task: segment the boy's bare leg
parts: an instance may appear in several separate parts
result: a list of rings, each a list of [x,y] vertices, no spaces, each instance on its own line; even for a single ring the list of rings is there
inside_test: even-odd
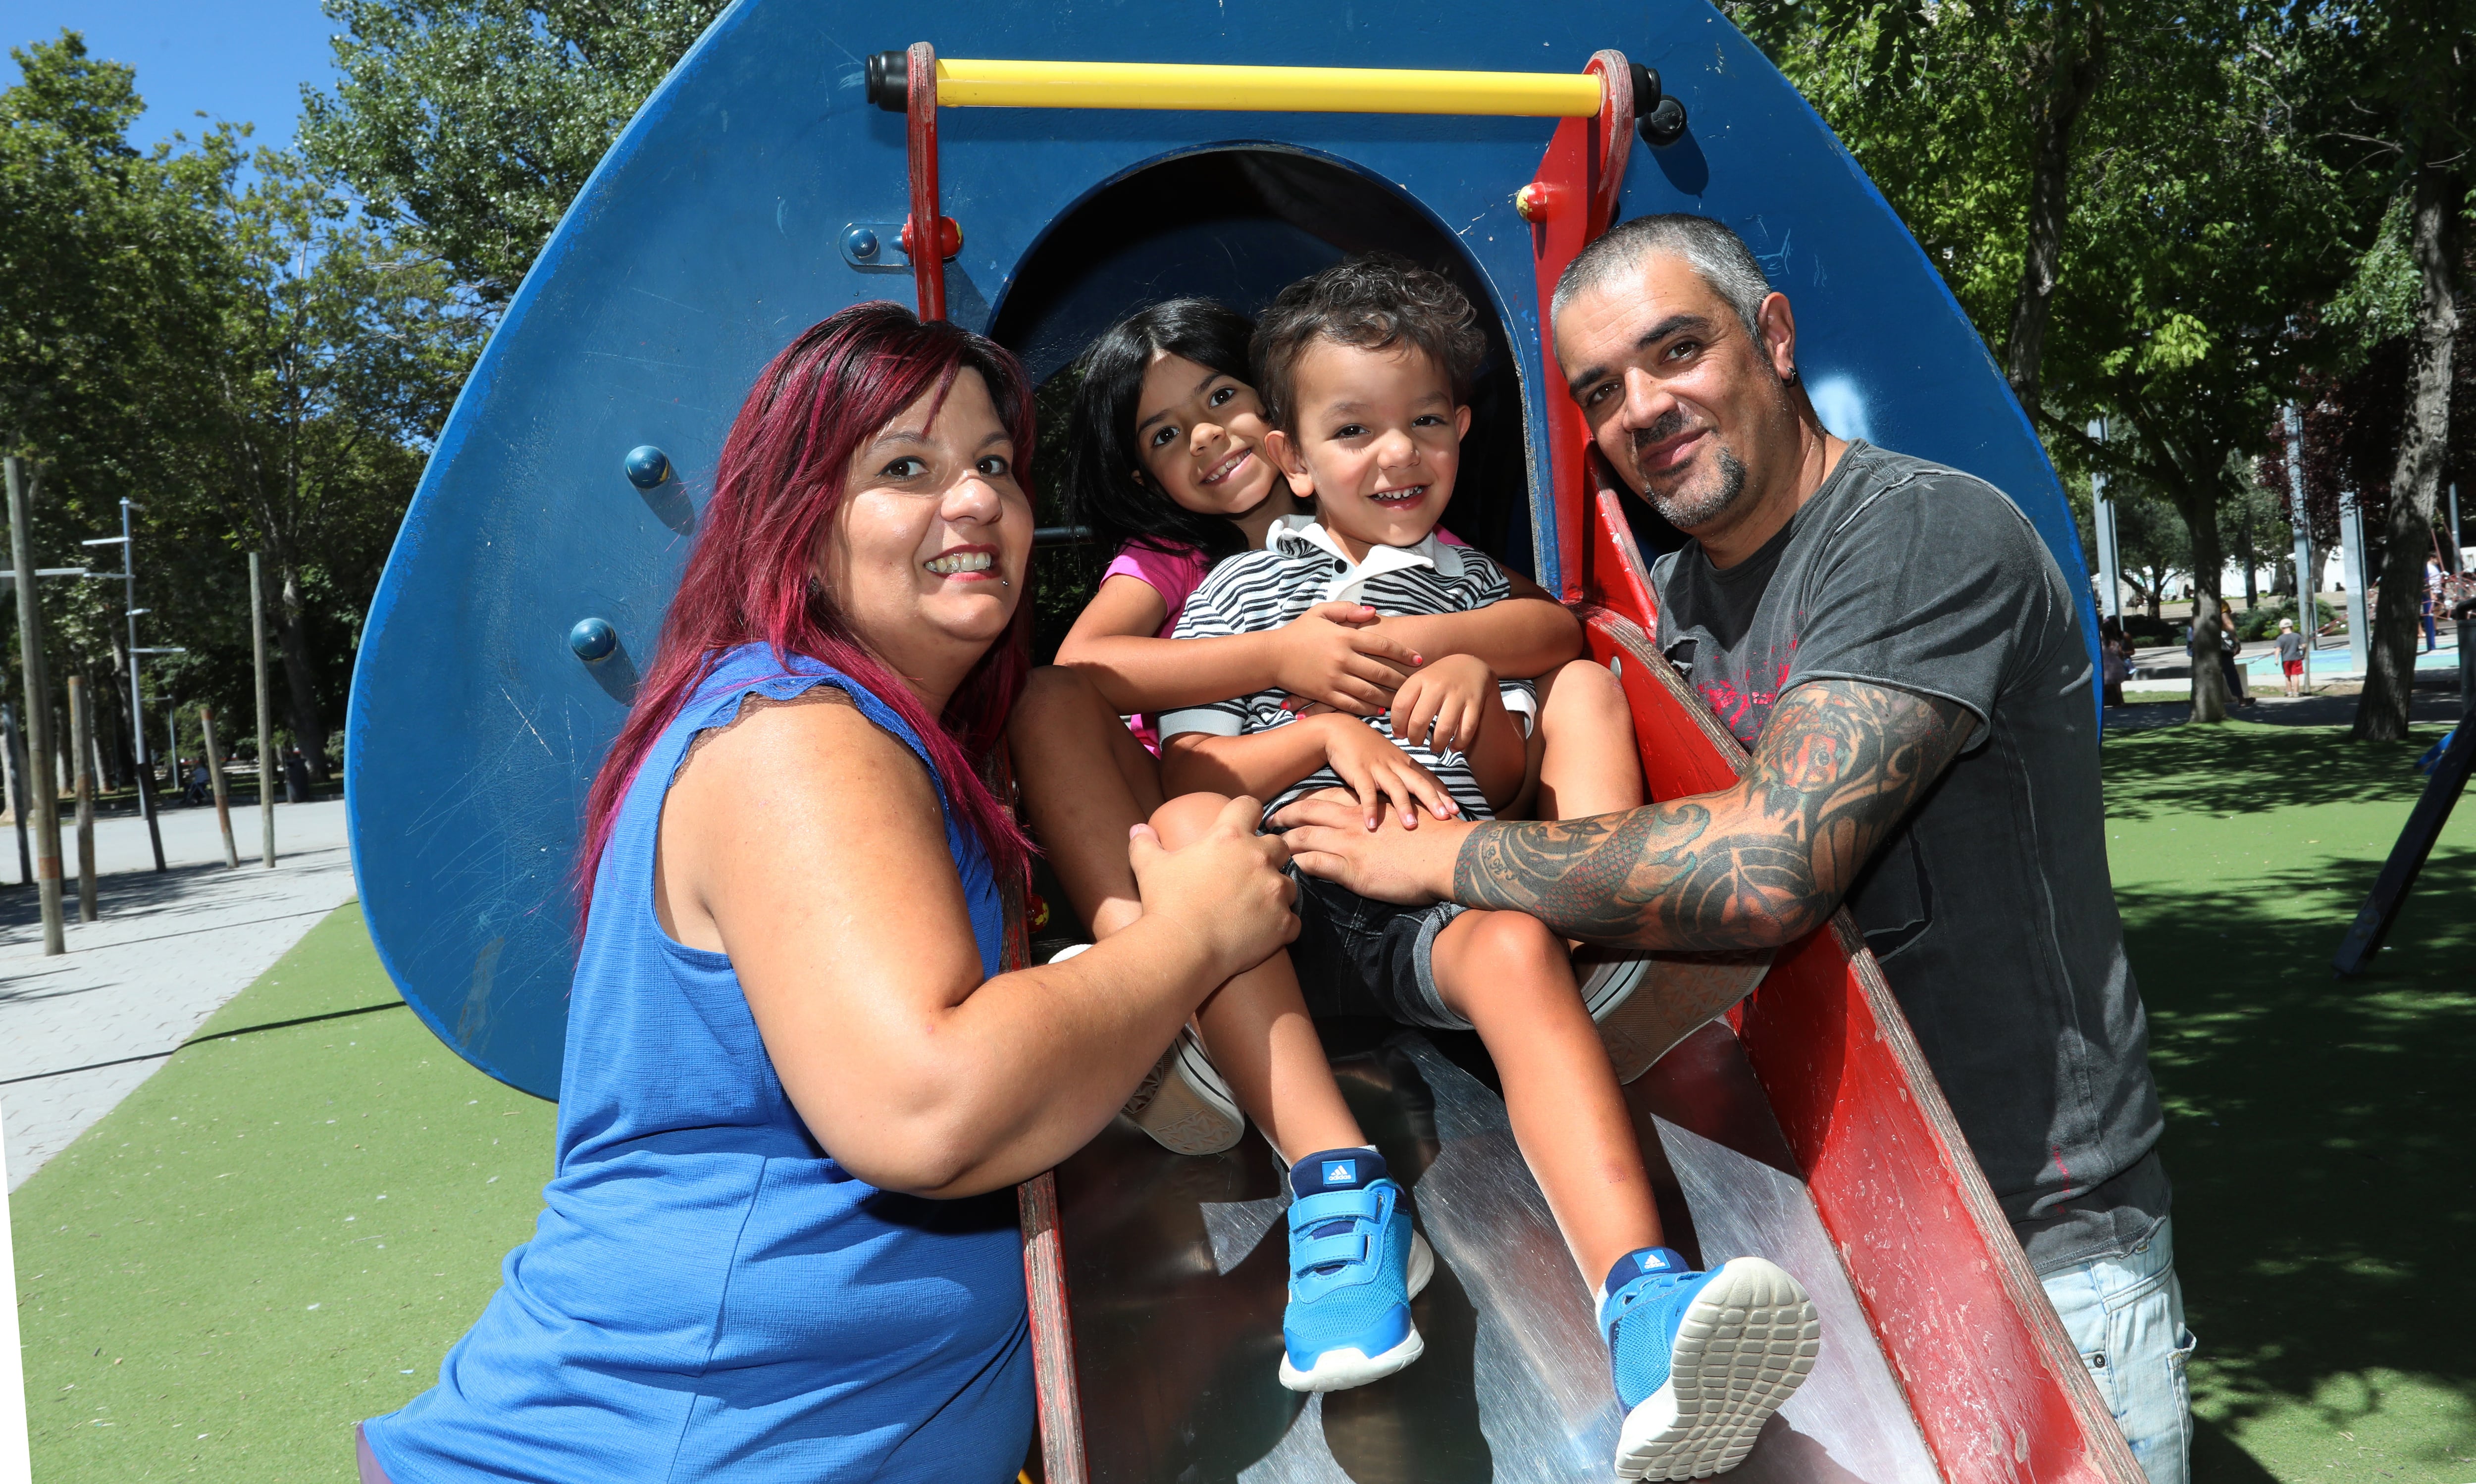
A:
[[[1033,670],[1008,722],[1008,740],[1028,830],[1037,839],[1076,911],[1097,939],[1107,936],[1141,916],[1140,901],[1128,860],[1128,832],[1162,804],[1157,764],[1086,679],[1072,669],[1052,666]]]
[[[1353,1148],[1368,1142],[1340,1092],[1301,995],[1287,952],[1276,952],[1263,963],[1223,984],[1201,1007],[1196,1021],[1205,1048],[1240,1105],[1286,1162],[1319,1151]],[[1152,823],[1165,847],[1176,849],[1209,827],[1227,801],[1220,795],[1193,794],[1172,801],[1153,814]]]
[[[1467,755],[1473,777],[1494,810],[1502,811],[1519,805],[1530,782],[1532,743],[1502,701],[1501,690],[1491,686],[1482,700],[1479,731]]]
[[[1538,728],[1545,744],[1539,767],[1540,785],[1532,816],[1541,819],[1578,819],[1638,807],[1647,802],[1630,712],[1620,681],[1600,664],[1586,658],[1571,661],[1539,679],[1541,711]]]
[[[1621,1256],[1664,1242],[1652,1193],[1629,1115],[1606,1051],[1579,997],[1563,940],[1537,920],[1516,912],[1470,911],[1459,915],[1435,937],[1432,958],[1437,984],[1447,1004],[1473,1023],[1499,1074],[1507,1111],[1519,1145],[1588,1283],[1597,1285]]]

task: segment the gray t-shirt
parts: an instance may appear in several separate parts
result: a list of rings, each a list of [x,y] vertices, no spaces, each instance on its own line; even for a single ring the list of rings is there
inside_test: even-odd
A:
[[[1693,542],[1655,563],[1660,646],[1740,741],[1756,743],[1779,696],[1809,680],[1844,678],[1943,698],[1964,706],[1979,723],[1963,752],[1861,875],[1845,902],[1882,967],[1988,1179],[2040,1273],[2052,1272],[2138,1244],[2168,1211],[2168,1186],[2154,1149],[2164,1121],[2147,1064],[2145,1017],[2125,953],[2106,856],[2092,670],[2071,590],[2027,519],[1986,482],[1861,443],[1852,445],[1821,487],[1761,552],[1722,572]]]
[[[2304,637],[2298,631],[2281,631],[2276,637],[2276,655],[2282,663],[2301,660],[2304,655],[2305,642]]]

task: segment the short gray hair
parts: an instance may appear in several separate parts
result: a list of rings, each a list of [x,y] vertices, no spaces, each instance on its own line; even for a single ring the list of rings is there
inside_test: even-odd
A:
[[[1561,273],[1550,302],[1551,324],[1577,296],[1599,288],[1636,269],[1650,257],[1668,253],[1679,257],[1740,316],[1749,335],[1759,341],[1758,314],[1772,286],[1741,237],[1725,225],[1707,217],[1679,213],[1647,216],[1622,222],[1587,245]]]

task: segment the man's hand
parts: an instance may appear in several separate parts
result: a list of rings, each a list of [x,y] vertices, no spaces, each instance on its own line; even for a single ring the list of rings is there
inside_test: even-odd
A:
[[[1407,646],[1376,629],[1381,617],[1374,608],[1355,603],[1322,603],[1275,631],[1275,684],[1279,690],[1359,716],[1377,715],[1393,707],[1395,691],[1404,677],[1420,666],[1423,658]]]
[[[1371,824],[1355,799],[1345,791],[1328,789],[1294,803],[1272,817],[1268,828],[1283,831],[1294,861],[1306,873],[1337,882],[1365,897],[1408,905],[1423,905],[1450,896],[1457,856],[1474,827],[1459,821],[1430,823],[1413,830],[1396,815]]]
[[[1432,752],[1468,754],[1476,742],[1487,698],[1497,690],[1497,677],[1484,661],[1468,655],[1448,655],[1424,666],[1404,680],[1395,694],[1391,705],[1394,734],[1407,745],[1427,745]]]
[[[1569,938],[1647,949],[1719,950],[1778,947],[1827,920],[1871,854],[1957,754],[1977,723],[1953,702],[1854,680],[1819,680],[1796,686],[1776,704],[1742,780],[1730,790],[1583,820],[1484,824],[1454,831],[1461,845],[1448,896],[1468,906],[1527,911]],[[1311,848],[1337,851],[1317,838]]]

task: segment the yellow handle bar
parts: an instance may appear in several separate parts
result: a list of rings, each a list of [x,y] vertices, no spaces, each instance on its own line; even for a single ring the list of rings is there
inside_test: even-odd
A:
[[[1600,79],[1582,73],[1534,73],[947,59],[936,59],[937,100],[940,107],[986,107],[1560,116],[1596,116],[1601,108]]]

